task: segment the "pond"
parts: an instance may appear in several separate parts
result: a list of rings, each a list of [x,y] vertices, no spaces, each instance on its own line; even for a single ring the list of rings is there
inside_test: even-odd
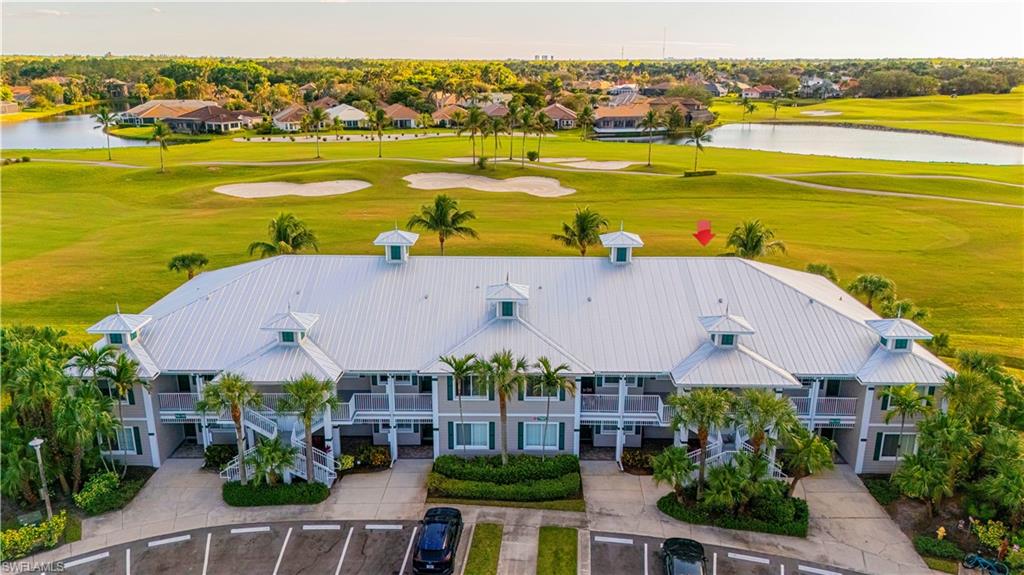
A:
[[[705,146],[851,158],[929,162],[950,162],[974,164],[1015,165],[1024,164],[1024,147],[938,135],[846,127],[798,125],[760,124],[729,124],[711,131],[712,141]],[[665,139],[663,143],[682,145],[683,139]]]
[[[5,149],[58,149],[103,148],[107,145],[105,134],[91,117],[92,110],[77,110],[70,113],[11,123],[0,124],[0,144]],[[110,136],[110,147],[130,147],[147,145],[144,140],[131,140]]]

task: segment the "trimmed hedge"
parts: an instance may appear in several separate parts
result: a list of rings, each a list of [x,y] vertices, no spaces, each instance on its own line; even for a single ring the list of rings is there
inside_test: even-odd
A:
[[[913,544],[916,550],[920,555],[941,558],[941,559],[960,560],[964,557],[964,552],[954,543],[946,539],[940,540],[934,537],[923,535],[918,535],[913,538]]]
[[[507,465],[502,466],[500,456],[484,456],[468,459],[452,455],[444,455],[437,458],[432,466],[434,472],[450,479],[483,482],[505,485],[535,481],[559,479],[569,474],[579,474],[580,469],[578,460],[575,456],[562,454],[545,459],[528,455],[518,455],[510,456]]]
[[[113,472],[107,472],[92,476],[78,493],[73,496],[75,503],[88,515],[92,516],[124,507],[142,488],[146,481],[140,480],[127,480],[122,482],[117,473]]]
[[[864,479],[865,486],[869,492],[881,506],[886,506],[900,498],[901,494],[898,488],[887,479]]]
[[[215,444],[207,447],[204,451],[204,468],[208,469],[221,470],[233,459],[237,456],[237,446],[233,444]]]
[[[267,485],[256,486],[252,484],[242,486],[239,482],[231,481],[224,484],[222,490],[222,497],[229,506],[243,507],[303,504],[315,504],[326,500],[330,493],[329,488],[319,483],[302,483]]]
[[[50,520],[44,521],[36,525],[30,525],[16,529],[4,530],[0,535],[0,560],[8,561],[20,558],[41,550],[54,548],[60,543],[65,533],[68,516],[66,511],[62,511]]]
[[[748,515],[733,515],[717,512],[699,504],[684,505],[677,501],[674,494],[670,493],[658,500],[657,506],[663,513],[686,523],[708,525],[729,529],[759,532],[800,537],[806,537],[808,528],[809,513],[806,501],[796,498],[772,498],[768,501],[756,501],[751,505],[752,513]],[[776,520],[788,516],[789,512],[785,510],[776,511],[777,516],[772,518],[758,518],[753,515],[753,511],[763,512],[767,507],[792,507],[792,517],[790,521],[784,522]]]
[[[581,478],[579,473],[569,473],[555,479],[539,479],[507,484],[449,478],[437,472],[433,472],[428,477],[427,486],[430,497],[488,500],[521,501],[545,501],[579,497],[581,488]]]
[[[712,176],[717,174],[717,170],[700,170],[696,171],[690,170],[688,171],[684,171],[684,177],[693,177]]]

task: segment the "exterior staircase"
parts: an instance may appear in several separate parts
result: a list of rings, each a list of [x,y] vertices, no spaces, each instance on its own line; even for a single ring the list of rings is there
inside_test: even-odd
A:
[[[741,451],[749,453],[753,453],[753,449],[748,442],[743,442],[739,450],[735,449],[725,449],[723,443],[719,440],[708,442],[708,452],[705,461],[706,466],[708,468],[729,463],[734,459],[735,455]],[[762,453],[761,457],[768,463],[768,473],[772,478],[782,480],[788,479],[781,466],[766,453]],[[689,452],[688,456],[693,463],[699,465],[700,459],[700,447]],[[699,472],[696,469],[693,473],[693,479],[695,480]]]
[[[285,472],[287,482],[291,476],[296,476],[308,481],[306,470],[306,446],[303,440],[305,433],[302,422],[297,422],[291,428],[290,445],[297,450],[291,465]],[[278,438],[279,433],[279,423],[255,410],[243,410],[243,426],[268,439]],[[313,447],[314,471],[312,481],[317,481],[329,487],[333,484],[337,477],[334,467],[334,459],[329,453]],[[221,477],[230,481],[240,480],[240,465],[255,452],[255,446],[250,446],[241,457],[236,456],[220,473]],[[324,414],[320,413],[312,422],[312,428],[314,432],[324,427]],[[245,463],[248,477],[252,477],[254,470],[252,463]]]

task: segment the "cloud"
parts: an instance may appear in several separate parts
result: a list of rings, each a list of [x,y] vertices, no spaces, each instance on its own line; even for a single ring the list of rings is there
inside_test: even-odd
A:
[[[162,11],[160,8],[156,7],[152,7],[151,10],[154,13],[161,13]]]
[[[69,12],[50,9],[35,9],[32,13],[36,15],[43,16],[52,16],[59,17],[66,16],[70,14]]]

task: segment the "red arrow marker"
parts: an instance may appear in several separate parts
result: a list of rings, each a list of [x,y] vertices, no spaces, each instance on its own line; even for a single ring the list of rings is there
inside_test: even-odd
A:
[[[693,235],[702,246],[707,246],[710,241],[716,236],[711,231],[710,221],[702,220],[697,223],[697,232],[693,234]]]

